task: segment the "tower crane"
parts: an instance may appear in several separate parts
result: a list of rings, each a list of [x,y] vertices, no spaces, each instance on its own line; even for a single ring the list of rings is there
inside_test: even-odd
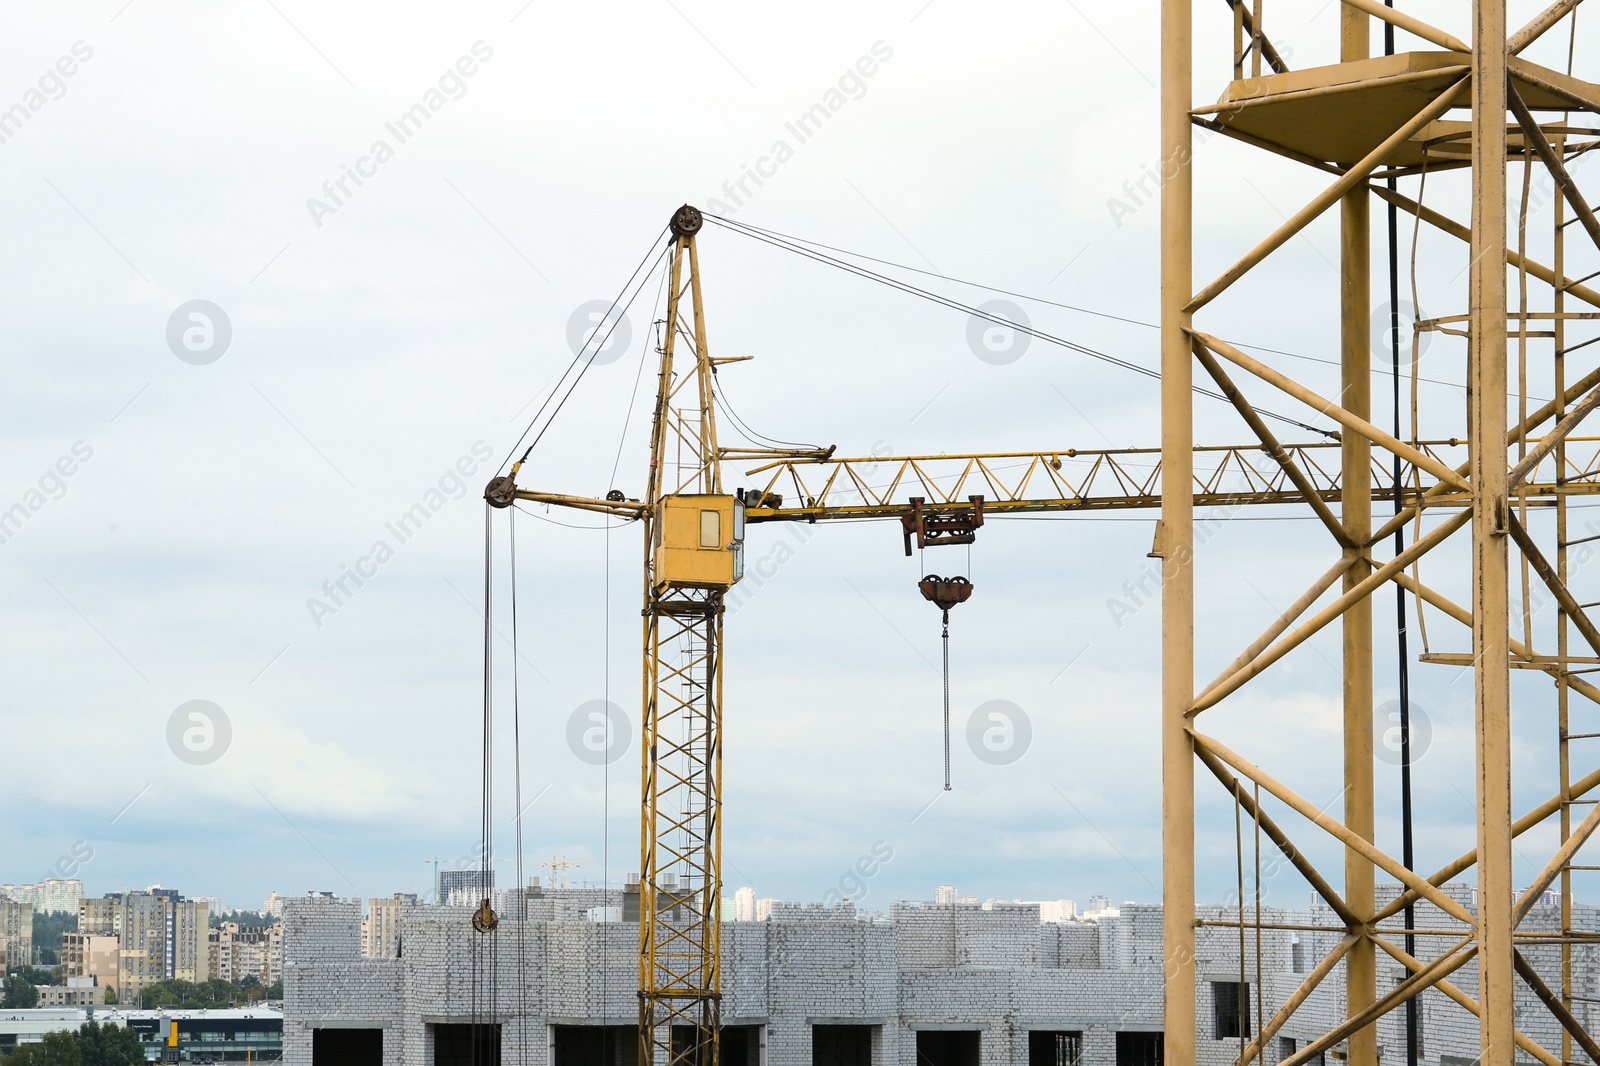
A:
[[[832,448],[727,447],[719,444],[715,380],[719,367],[749,357],[714,357],[708,344],[696,239],[705,222],[701,211],[684,204],[671,217],[666,306],[645,490],[641,500],[611,488],[603,497],[565,494],[517,485],[527,453],[486,485],[485,500],[502,509],[521,501],[561,506],[640,522],[643,532],[642,804],[639,927],[639,1066],[718,1066],[721,991],[720,941],[724,596],[742,579],[747,526],[770,522],[882,519],[900,522],[904,549],[971,543],[986,519],[1024,513],[1158,508],[1161,502],[1159,448],[842,457]],[[1340,440],[1282,444],[1217,365],[1214,371],[1223,393],[1259,438],[1251,445],[1194,447],[1194,505],[1309,504],[1323,517],[1340,495]],[[1418,441],[1418,476],[1397,491],[1403,502],[1451,506],[1450,484],[1438,475],[1465,460],[1465,441]],[[973,591],[965,578],[929,575],[920,584],[923,596],[947,613]],[[729,462],[747,463],[752,486],[729,491],[722,467]],[[1543,467],[1529,477],[1529,495],[1557,493],[1555,474]],[[1336,568],[1316,590],[1325,593],[1343,573]],[[946,781],[948,787],[948,682],[946,686]],[[1562,492],[1581,480],[1568,471]],[[1387,471],[1375,464],[1374,480],[1382,484]],[[1152,556],[1162,553],[1160,525]]]

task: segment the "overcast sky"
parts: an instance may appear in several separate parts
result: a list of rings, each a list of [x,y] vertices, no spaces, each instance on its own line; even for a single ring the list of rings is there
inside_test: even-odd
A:
[[[1156,3],[826,3],[762,11],[713,0],[574,5],[508,0],[463,5],[100,0],[76,5],[8,4],[0,48],[0,206],[0,508],[24,507],[0,543],[4,613],[0,881],[76,873],[94,893],[158,883],[254,908],[268,891],[428,892],[432,866],[473,858],[480,815],[483,489],[568,361],[588,303],[614,296],[679,203],[695,203],[759,226],[1080,309],[1014,299],[1037,328],[1154,368],[1158,272]],[[725,882],[781,898],[824,899],[865,855],[893,853],[853,895],[874,909],[949,882],[982,898],[1159,900],[1159,607],[1127,592],[1147,576],[1150,514],[988,523],[974,546],[906,560],[894,524],[751,528],[749,554],[770,573],[727,620]],[[755,356],[720,373],[729,401],[757,432],[860,454],[1158,445],[1155,381],[1042,342],[986,334],[964,314],[875,286],[715,227],[699,246],[713,353]],[[617,884],[638,867],[639,530],[542,510],[517,519],[524,874],[556,855],[578,864],[570,879]],[[635,386],[660,306],[653,282],[627,316],[627,341],[595,363],[522,474],[522,484],[581,494],[644,490],[649,405]],[[1236,512],[1201,550],[1200,682],[1209,680],[1335,557],[1297,512]],[[1331,631],[1211,713],[1206,727],[1338,811],[1339,638]],[[1328,217],[1276,254],[1251,289],[1207,309],[1206,329],[1310,359],[1336,359],[1337,219]],[[1197,282],[1216,274],[1323,185],[1326,177],[1213,138],[1198,148]],[[1473,842],[1471,686],[1448,666],[1413,671],[1432,736],[1418,768],[1419,859],[1431,869]],[[942,795],[938,613],[916,593],[922,568],[971,576],[977,593],[951,618],[955,790]],[[1551,688],[1518,675],[1518,807],[1554,792]],[[510,649],[498,645],[496,834],[502,884],[515,877]],[[1463,352],[1441,337],[1423,355],[1425,434],[1461,434]],[[1267,27],[1295,68],[1332,59],[1337,6],[1277,5]],[[1221,900],[1233,881],[1231,803],[1202,779],[1201,896]],[[971,717],[992,700],[1020,707],[1030,739],[1014,762],[983,761],[967,740]],[[629,745],[601,765],[568,743],[580,707],[609,698],[623,710]],[[1438,315],[1462,311],[1462,247],[1425,233],[1421,287]],[[1201,4],[1196,99],[1217,97],[1228,75],[1226,7]],[[1250,433],[1226,408],[1197,399],[1201,439],[1245,444]],[[1378,700],[1393,699],[1392,599],[1380,600]],[[1380,762],[1382,842],[1398,850],[1394,766]],[[1464,596],[1459,547],[1440,554],[1429,579]],[[1465,651],[1466,631],[1432,617],[1431,650]],[[1274,361],[1330,392],[1330,366],[1276,355]],[[1428,202],[1466,217],[1460,184],[1436,178]],[[996,294],[897,271],[967,304]],[[1257,401],[1323,427],[1326,422],[1253,384]],[[1302,903],[1305,886],[1282,874],[1268,901]],[[792,125],[820,104],[829,118],[802,138]],[[421,503],[428,519],[400,535],[390,526]],[[1306,835],[1305,848],[1337,872],[1338,853]],[[1547,361],[1534,363],[1532,392],[1548,397]]]

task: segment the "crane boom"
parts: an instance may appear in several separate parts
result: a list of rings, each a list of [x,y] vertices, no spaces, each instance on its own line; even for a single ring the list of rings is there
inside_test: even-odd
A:
[[[972,510],[972,495],[982,495],[985,515],[1045,512],[1156,509],[1160,501],[1160,448],[1070,449],[1052,451],[776,459],[744,471],[754,487],[743,490],[747,523],[900,518],[911,513],[910,498],[921,497],[925,508],[953,514]],[[1305,504],[1305,496],[1260,444],[1195,447],[1195,506]],[[1600,437],[1572,437],[1562,469],[1547,455],[1529,475],[1526,488],[1533,500],[1600,493]],[[1326,503],[1340,499],[1339,443],[1314,442],[1282,446]],[[515,499],[641,519],[648,507],[637,500],[577,496],[517,488]],[[1438,490],[1436,479],[1425,472],[1400,494],[1405,505],[1430,492],[1429,507],[1464,506],[1466,495]],[[1418,441],[1418,450],[1454,468],[1465,461],[1467,442],[1462,440]],[[1375,478],[1390,476],[1381,456],[1373,459]],[[1379,486],[1374,499],[1392,499],[1392,492]]]

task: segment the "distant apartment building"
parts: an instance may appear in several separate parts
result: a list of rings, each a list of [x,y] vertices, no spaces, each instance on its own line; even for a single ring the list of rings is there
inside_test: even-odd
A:
[[[105,935],[114,935],[118,932],[117,925],[119,896],[109,895],[103,898],[86,898],[80,901],[78,911],[78,932]]]
[[[77,913],[79,901],[86,897],[83,883],[76,879],[47,879],[37,883],[27,884],[0,884],[0,897],[6,897],[18,902],[31,903],[36,913]]]
[[[261,914],[265,917],[282,919],[284,902],[286,898],[274,890],[266,897]]]
[[[743,921],[755,921],[756,900],[753,888],[747,886],[739,888],[734,894],[735,908],[735,915],[734,920]]]
[[[1068,922],[1074,920],[1077,915],[1076,907],[1073,900],[1056,900],[1054,901],[1040,901],[1036,904],[1040,907],[1041,922],[1050,923]]]
[[[267,927],[244,927],[236,922],[229,921],[210,931],[208,941],[208,976],[237,983],[252,975],[264,986],[269,986],[282,978],[282,923],[274,923]]]
[[[392,898],[386,899],[373,898],[368,901],[368,913],[363,922],[363,941],[362,954],[368,957],[399,957],[400,951],[401,911],[419,905],[418,896],[408,893],[395,893]]]
[[[210,957],[207,933],[209,909],[205,902],[185,899],[174,889],[153,888],[145,891],[133,891],[80,901],[78,933],[117,937],[119,960],[116,987],[120,998],[131,998],[150,985],[170,978],[196,982],[208,979]]]
[[[21,902],[8,898],[0,898],[0,973],[31,965],[33,944],[32,935],[33,907],[31,903]]]
[[[436,903],[441,905],[462,906],[475,906],[482,900],[489,897],[495,888],[495,876],[493,870],[471,869],[438,870],[436,889]]]
[[[66,932],[62,937],[61,965],[70,987],[72,980],[89,979],[102,988],[118,988],[120,955],[118,938],[113,935],[73,932]]]

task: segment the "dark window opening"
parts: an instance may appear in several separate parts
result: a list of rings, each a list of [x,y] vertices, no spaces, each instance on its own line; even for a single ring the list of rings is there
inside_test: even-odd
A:
[[[918,1030],[916,1034],[917,1066],[980,1066],[980,1032],[976,1030]]]
[[[1250,999],[1250,985],[1225,981],[1211,983],[1213,1002],[1213,1037],[1217,1039],[1236,1039],[1251,1036]]]
[[[434,1066],[501,1066],[501,1033],[499,1024],[438,1024],[432,1026],[434,1041]]]
[[[812,1066],[871,1066],[873,1025],[813,1025],[812,1030]]]
[[[638,1026],[558,1026],[552,1026],[553,1044],[553,1066],[636,1066],[638,1059]]]
[[[1028,1035],[1029,1041],[1029,1066],[1080,1066],[1082,1055],[1082,1033],[1077,1031],[1030,1031]]]
[[[720,1032],[719,1042],[720,1060],[722,1066],[760,1066],[761,1059],[760,1054],[761,1025],[734,1025],[723,1027]],[[869,1061],[865,1066],[871,1066]]]
[[[1162,1066],[1163,1058],[1163,1032],[1117,1032],[1116,1037],[1116,1066]]]
[[[314,1029],[312,1033],[312,1061],[315,1066],[382,1066],[382,1029],[333,1028],[329,1029]]]
[[[718,1031],[719,1062],[724,1066],[760,1066],[760,1025],[734,1025],[721,1027]],[[672,1029],[672,1048],[673,1062],[686,1066],[702,1066],[703,1058],[700,1054],[691,1052],[696,1039],[696,1027],[687,1025],[674,1025]],[[632,1066],[636,1059],[624,1066]]]

